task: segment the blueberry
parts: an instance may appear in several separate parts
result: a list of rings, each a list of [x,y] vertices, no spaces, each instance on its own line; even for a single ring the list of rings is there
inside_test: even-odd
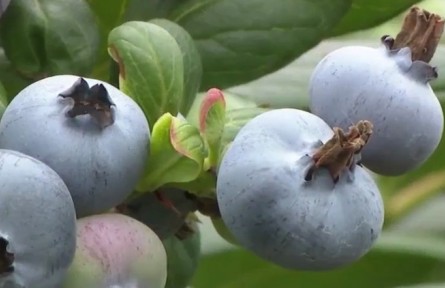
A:
[[[320,118],[310,113],[295,109],[278,109],[263,113],[248,122],[239,132],[225,154],[218,169],[217,198],[222,218],[228,229],[239,244],[263,258],[285,268],[307,270],[325,270],[337,268],[356,261],[370,249],[380,233],[383,225],[384,209],[381,195],[372,177],[360,165],[355,165],[360,151],[372,132],[372,123],[363,120],[352,127],[347,133],[340,129],[333,130]]]
[[[73,261],[76,243],[76,218],[74,205],[67,187],[57,173],[45,164],[33,158],[18,152],[1,149],[0,154],[0,269],[0,287],[23,288],[59,288],[68,268]]]
[[[77,220],[77,247],[74,260],[69,270],[62,288],[104,287],[109,288],[117,287],[138,288],[164,288],[167,277],[167,255],[163,244],[153,231],[142,223],[130,217],[115,213],[107,213],[99,215],[88,216]]]
[[[41,160],[56,171],[62,178],[71,192],[78,218],[102,212],[107,210],[122,202],[133,190],[143,171],[149,150],[150,130],[146,119],[142,110],[132,99],[110,84],[95,79],[83,78],[72,75],[59,75],[42,79],[28,86],[19,93],[8,106],[0,122],[0,148],[16,150]]]
[[[395,176],[404,174],[422,165],[432,154],[439,144],[443,133],[444,119],[442,108],[428,81],[437,77],[437,70],[422,60],[411,60],[414,56],[410,47],[394,49],[394,39],[384,36],[382,40],[383,44],[377,48],[357,46],[346,46],[329,53],[317,65],[310,80],[310,108],[311,112],[322,118],[332,127],[336,126],[344,129],[352,123],[365,118],[374,124],[374,134],[362,152],[362,163],[373,172],[388,176]]]

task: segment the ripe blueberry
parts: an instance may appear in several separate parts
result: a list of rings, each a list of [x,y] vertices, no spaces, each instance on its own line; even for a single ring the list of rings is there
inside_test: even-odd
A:
[[[0,148],[16,150],[41,160],[57,172],[62,178],[71,192],[78,218],[105,211],[122,202],[133,190],[143,171],[149,149],[150,132],[148,123],[141,108],[129,97],[110,84],[97,80],[68,75],[57,75],[40,80],[22,90],[7,107],[0,122]]]
[[[316,67],[310,80],[310,110],[333,127],[345,128],[361,119],[366,119],[374,123],[374,134],[362,152],[362,163],[375,173],[390,176],[402,175],[418,167],[426,161],[436,149],[442,137],[444,126],[444,115],[440,104],[429,83],[433,79],[437,77],[436,69],[428,64],[436,48],[439,36],[437,31],[443,30],[443,20],[438,20],[436,15],[423,12],[414,7],[408,15],[403,29],[396,39],[386,36],[382,37],[382,45],[377,48],[358,46],[349,46],[338,49],[325,56]]]
[[[263,113],[250,121],[242,128],[224,155],[218,170],[217,197],[222,219],[239,244],[263,258],[286,268],[306,270],[327,270],[343,266],[357,260],[369,250],[379,235],[383,226],[384,209],[381,195],[372,177],[361,167],[355,164],[361,149],[366,143],[372,131],[372,124],[367,121],[360,121],[346,133],[339,129],[332,130],[322,119],[310,113],[294,109],[278,109]]]
[[[42,162],[21,153],[15,151],[0,149],[0,283],[0,287],[23,288],[59,288],[68,268],[73,261],[76,243],[76,218],[74,205],[67,187],[57,173]]]

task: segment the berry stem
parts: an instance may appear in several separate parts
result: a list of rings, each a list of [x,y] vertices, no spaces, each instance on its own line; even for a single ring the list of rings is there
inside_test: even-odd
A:
[[[7,273],[12,273],[14,270],[13,264],[14,260],[14,254],[9,252],[7,249],[9,242],[5,239],[1,237],[0,238],[0,275]]]
[[[318,149],[317,149],[312,157],[313,163],[304,177],[306,181],[311,181],[316,170],[323,167],[328,170],[334,182],[337,183],[342,172],[346,169],[352,171],[357,163],[357,161],[354,157],[359,155],[359,154],[368,141],[372,133],[373,125],[372,123],[366,120],[360,120],[357,124],[350,127],[348,133],[345,133],[341,128],[335,127],[333,128],[334,132],[334,136]]]
[[[420,7],[413,6],[405,17],[401,30],[395,38],[391,49],[399,49],[405,47],[410,47],[413,61],[419,60],[428,63],[433,57],[444,30],[444,19],[438,15],[419,8]]]
[[[68,89],[58,95],[64,98],[69,98],[73,100],[72,107],[67,111],[66,116],[74,119],[76,116],[89,114],[103,128],[114,123],[114,112],[111,106],[115,106],[108,93],[108,92],[103,84],[97,84],[90,87],[84,78],[80,78]]]
[[[182,217],[182,213],[178,210],[172,201],[161,192],[163,191],[155,191],[154,193],[156,197],[156,198],[162,205],[168,209],[173,211],[177,216]]]
[[[200,222],[196,215],[193,213],[189,213],[185,219],[184,218],[184,222],[182,225],[175,234],[175,237],[181,241],[193,236],[197,231],[196,228],[196,223]]]

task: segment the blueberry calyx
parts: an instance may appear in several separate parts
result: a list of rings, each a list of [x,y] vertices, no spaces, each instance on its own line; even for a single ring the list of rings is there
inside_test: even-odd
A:
[[[411,75],[416,79],[422,79],[424,83],[428,83],[430,81],[438,78],[438,71],[437,67],[432,66],[427,63],[420,61],[414,61],[408,72]]]
[[[385,35],[381,37],[381,42],[385,45],[386,49],[392,51],[394,46],[394,43],[395,39],[389,35]]]
[[[438,78],[438,70],[436,66],[432,66],[428,63],[421,60],[412,60],[412,52],[410,47],[395,48],[395,39],[389,35],[385,35],[381,37],[381,41],[391,55],[397,55],[403,60],[399,62],[399,67],[404,66],[408,75],[412,76],[414,79],[427,83],[432,80]],[[405,61],[407,57],[410,61]]]
[[[111,107],[116,105],[112,100],[107,90],[103,84],[96,84],[90,87],[85,79],[79,78],[71,87],[59,94],[59,96],[65,99],[69,98],[73,100],[73,105],[66,113],[66,117],[75,118],[76,116],[89,114],[92,118],[96,120],[101,127],[104,128],[114,123],[114,111]]]
[[[349,131],[346,133],[340,128],[334,126],[334,136],[314,152],[315,155],[311,156],[313,162],[306,173],[305,177],[305,181],[311,181],[316,170],[320,168],[326,168],[329,172],[334,184],[337,183],[342,172],[346,169],[354,173],[355,166],[359,164],[360,158],[360,152],[367,143],[373,131],[373,125],[370,121],[362,120],[349,127]]]
[[[386,42],[384,42],[385,45],[390,44],[389,47],[392,50],[397,50],[406,47],[410,47],[412,61],[419,60],[428,63],[433,57],[444,30],[444,19],[438,15],[427,11],[418,7],[413,6],[405,17],[404,22],[399,33],[397,34],[396,38],[392,40],[385,35],[382,39],[385,38]]]
[[[14,272],[14,268],[13,263],[15,259],[14,254],[9,252],[7,248],[9,243],[7,240],[2,237],[0,237],[0,275]]]

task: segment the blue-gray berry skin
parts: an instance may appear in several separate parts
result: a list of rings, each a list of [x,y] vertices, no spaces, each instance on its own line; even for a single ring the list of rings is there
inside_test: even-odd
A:
[[[312,181],[305,181],[305,173],[313,161],[311,157],[320,141],[324,143],[333,136],[333,132],[327,124],[315,115],[297,109],[279,109],[263,113],[250,121],[242,128],[225,154],[218,171],[217,190],[217,198],[223,221],[240,244],[265,259],[286,268],[305,270],[327,270],[337,268],[356,261],[369,250],[379,235],[383,226],[384,209],[380,192],[370,175],[362,168],[357,165],[351,178],[348,172],[342,174],[335,185],[328,171],[323,168],[317,170]]]
[[[1,149],[0,156],[0,287],[21,288],[59,288],[68,269],[74,258],[76,243],[76,218],[74,205],[67,187],[57,173],[45,164],[33,158],[18,152]],[[12,260],[8,265],[4,265],[6,259]],[[6,251],[4,245],[7,241]]]
[[[330,53],[321,60],[314,70],[310,82],[310,108],[311,112],[322,118],[331,126],[336,126],[345,129],[353,123],[362,119],[371,121],[374,126],[374,133],[362,153],[362,163],[368,168],[376,173],[389,176],[402,175],[422,165],[436,149],[442,136],[444,123],[444,118],[440,103],[428,82],[437,76],[436,71],[424,61],[411,61],[411,51],[408,47],[395,51],[388,50],[385,45],[377,48],[356,46],[349,46],[341,48]]]
[[[79,76],[69,75],[57,75],[40,80],[23,89],[8,106],[0,122],[0,147],[19,151],[39,159],[51,167],[62,177],[72,194],[78,218],[102,212],[107,210],[122,202],[133,190],[143,171],[149,151],[150,132],[148,123],[141,108],[132,99],[110,84],[93,79],[83,78],[87,82],[79,81]],[[81,100],[88,91],[88,87],[104,88],[107,90],[95,89],[100,92],[108,92],[109,97],[114,104],[112,107],[113,117],[102,117],[100,121],[88,115],[67,116],[74,102],[67,97],[69,90],[75,83],[80,88],[77,94]],[[81,106],[77,113],[83,112]],[[103,128],[100,124],[107,125]],[[66,98],[59,96],[64,94]]]

